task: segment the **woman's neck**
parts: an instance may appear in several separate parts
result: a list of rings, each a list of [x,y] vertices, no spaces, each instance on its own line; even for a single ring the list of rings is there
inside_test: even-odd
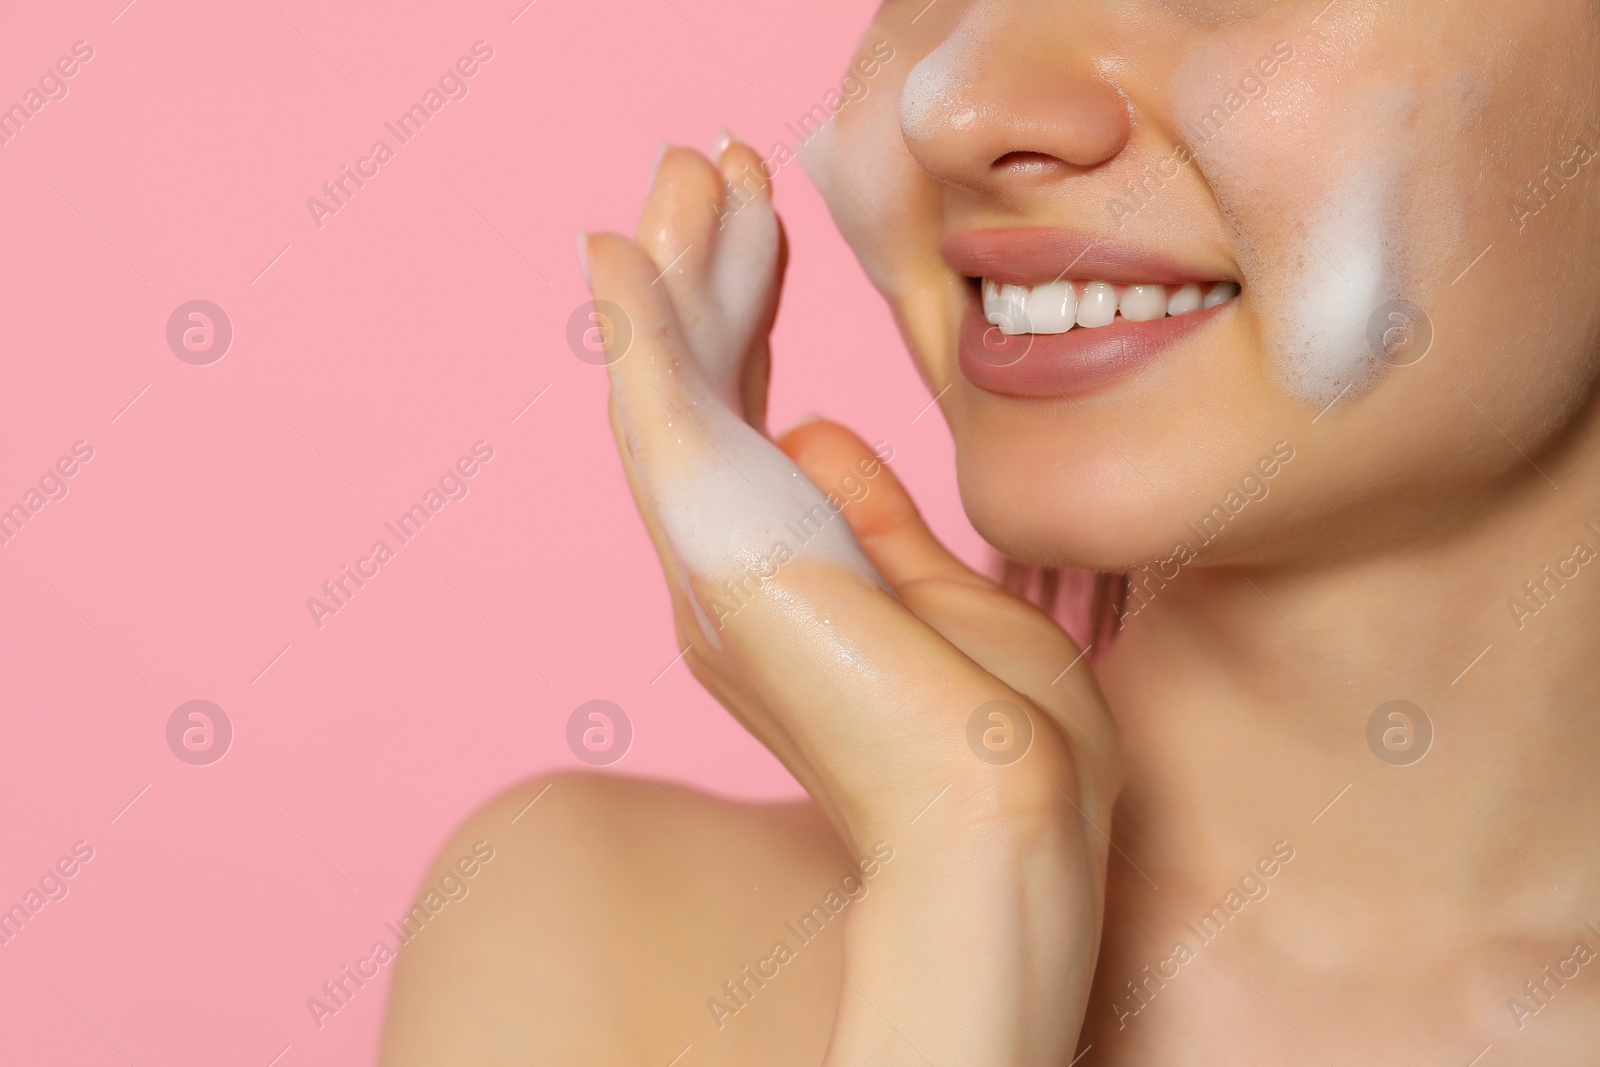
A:
[[[1577,487],[1594,481],[1569,476],[1567,490],[1528,494],[1505,515],[1422,550],[1395,552],[1320,570],[1193,569],[1168,584],[1124,626],[1096,669],[1124,734],[1129,783],[1119,810],[1119,842],[1147,880],[1214,894],[1280,840],[1292,845],[1308,878],[1301,908],[1277,906],[1274,921],[1304,928],[1313,914],[1360,915],[1364,940],[1387,935],[1371,916],[1389,913],[1416,942],[1418,914],[1393,905],[1400,895],[1427,894],[1433,936],[1458,941],[1466,927],[1476,936],[1568,937],[1600,914],[1600,728],[1600,502],[1585,500]]]

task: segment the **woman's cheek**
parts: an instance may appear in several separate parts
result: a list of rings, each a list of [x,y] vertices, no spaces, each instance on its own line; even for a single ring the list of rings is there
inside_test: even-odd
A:
[[[869,34],[867,41],[889,40],[895,57],[882,65],[865,99],[850,103],[800,149],[804,169],[826,201],[834,220],[873,285],[888,301],[905,336],[930,381],[942,382],[952,370],[941,366],[952,358],[956,317],[951,310],[958,280],[939,266],[941,210],[938,187],[907,149],[900,124],[900,96],[908,74],[916,62],[916,53],[891,34]]]
[[[1442,274],[1460,253],[1463,209],[1448,168],[1440,166],[1424,105],[1429,90],[1415,62],[1383,53],[1376,4],[1344,0],[1311,25],[1282,19],[1245,40],[1221,39],[1199,48],[1175,70],[1171,94],[1180,128],[1235,234],[1250,307],[1259,319],[1274,383],[1298,403],[1319,408],[1369,388],[1386,364],[1379,357],[1389,319],[1381,309],[1398,299],[1426,308]],[[1427,54],[1426,42],[1407,38],[1410,55]]]
[[[913,235],[931,220],[925,208],[919,215],[918,194],[928,179],[905,146],[899,122],[898,100],[913,59],[897,49],[894,58],[882,66],[865,99],[847,104],[799,153],[805,170],[824,197],[835,220],[875,287],[891,298],[908,283],[915,284],[911,263],[919,261],[917,250],[900,234]]]

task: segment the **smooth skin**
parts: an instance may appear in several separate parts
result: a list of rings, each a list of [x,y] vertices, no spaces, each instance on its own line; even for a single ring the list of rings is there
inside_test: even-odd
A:
[[[946,553],[887,470],[843,512],[882,585],[804,559],[788,566],[710,642],[688,603],[720,577],[692,572],[663,529],[649,442],[678,434],[657,411],[613,403],[613,426],[698,679],[791,768],[812,802],[750,807],[655,783],[569,775],[519,785],[467,820],[429,880],[480,837],[497,848],[464,907],[449,909],[400,955],[385,1033],[384,1064],[1070,1064],[1583,1064],[1600,1045],[1600,960],[1576,962],[1600,925],[1599,581],[1583,568],[1518,627],[1506,605],[1600,520],[1600,451],[1592,385],[1600,368],[1600,212],[1581,184],[1508,233],[1505,204],[1539,159],[1565,157],[1570,113],[1593,114],[1600,57],[1591,3],[1351,5],[1328,18],[1374,13],[1347,71],[1308,64],[1300,88],[1311,124],[1365,87],[1408,81],[1423,99],[1410,133],[1446,172],[1474,174],[1461,260],[1500,242],[1458,285],[1445,276],[1421,293],[1450,347],[1321,417],[1274,387],[1271,296],[1252,296],[1304,174],[1341,159],[1286,159],[1254,203],[1229,203],[1226,177],[1191,168],[1138,223],[1137,238],[1244,284],[1237,311],[1140,375],[1069,403],[1019,401],[980,392],[960,379],[953,348],[966,283],[928,270],[948,232],[990,225],[1104,226],[1104,200],[1137,161],[1169,150],[1181,127],[1164,76],[1200,47],[1252,57],[1288,34],[1312,48],[1323,3],[939,4],[890,0],[863,38],[898,50],[867,99],[835,119],[835,151],[815,172],[843,229],[894,310],[955,434],[965,503],[985,536],[1016,558],[1114,571],[1164,557],[1185,521],[1205,512],[1278,440],[1292,440],[1297,458],[1206,557],[1169,583],[1089,663],[1055,622]],[[664,157],[635,241],[599,234],[588,245],[595,294],[629,309],[637,346],[611,368],[616,393],[641,396],[701,367],[719,246],[711,202],[757,158],[736,143],[714,162],[680,148]],[[897,91],[915,63],[963,32],[976,117],[900,137]],[[1397,697],[1427,708],[1437,737],[1420,763],[1393,767],[1367,748],[1368,717]],[[974,758],[965,730],[973,708],[998,698],[1026,710],[1036,734],[1026,757],[1002,767]],[[818,486],[831,486],[871,451],[844,428],[818,421],[787,434],[781,447]],[[739,414],[759,429],[781,256],[740,347]],[[804,943],[789,930],[882,843],[894,852],[817,936]],[[707,1006],[782,939],[794,954],[731,1015]],[[1463,135],[1445,88],[1492,69],[1501,78],[1476,99],[1478,131]],[[888,233],[848,198],[850,189],[894,193]],[[686,243],[699,249],[652,287]]]

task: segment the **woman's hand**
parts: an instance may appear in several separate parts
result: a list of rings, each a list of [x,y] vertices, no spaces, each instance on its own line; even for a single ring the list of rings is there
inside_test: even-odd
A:
[[[636,242],[605,233],[586,240],[593,292],[622,311],[611,332],[611,418],[630,485],[663,565],[689,667],[708,689],[787,765],[826,812],[855,856],[894,857],[876,868],[869,895],[853,906],[846,930],[845,973],[827,1063],[836,1067],[894,1064],[1059,1065],[1071,1059],[1093,975],[1102,914],[1107,837],[1120,771],[1111,720],[1086,666],[1061,674],[1079,651],[1053,621],[962,564],[935,540],[894,476],[863,442],[836,424],[810,423],[773,445],[763,429],[770,330],[776,311],[785,247],[758,156],[734,142],[714,165],[695,152],[672,148],[662,158]]]

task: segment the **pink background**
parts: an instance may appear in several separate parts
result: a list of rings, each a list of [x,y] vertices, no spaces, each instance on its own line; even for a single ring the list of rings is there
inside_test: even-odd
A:
[[[778,5],[702,0],[472,0],[460,3],[165,0],[9,1],[0,38],[0,105],[19,99],[78,39],[95,55],[0,153],[5,253],[0,262],[6,369],[0,430],[0,508],[16,502],[80,439],[95,455],[0,552],[0,663],[5,734],[0,750],[0,908],[12,904],[79,839],[96,854],[0,953],[0,1060],[84,1064],[348,1064],[374,1056],[390,969],[318,1031],[305,1002],[403,912],[435,847],[477,804],[526,775],[579,766],[563,737],[571,709],[591,698],[613,699],[631,715],[636,740],[614,772],[674,779],[749,798],[795,796],[796,785],[677,665],[652,682],[677,653],[658,569],[626,492],[604,417],[604,372],[573,357],[564,330],[585,294],[573,251],[576,228],[631,230],[659,140],[706,146],[724,123],[763,150],[840,80],[848,51],[871,12],[867,0]],[[776,340],[775,426],[821,410],[896,448],[895,465],[950,543],[972,558],[980,549],[955,500],[947,430],[915,376],[891,324],[796,163],[777,179],[794,255]],[[320,631],[305,604],[481,438],[496,457]],[[305,205],[480,38],[494,59],[320,231]],[[230,351],[209,367],[180,362],[164,339],[173,309],[196,297],[220,304],[236,330]],[[216,701],[236,729],[226,758],[207,767],[182,763],[166,745],[167,719],[181,702]]]

